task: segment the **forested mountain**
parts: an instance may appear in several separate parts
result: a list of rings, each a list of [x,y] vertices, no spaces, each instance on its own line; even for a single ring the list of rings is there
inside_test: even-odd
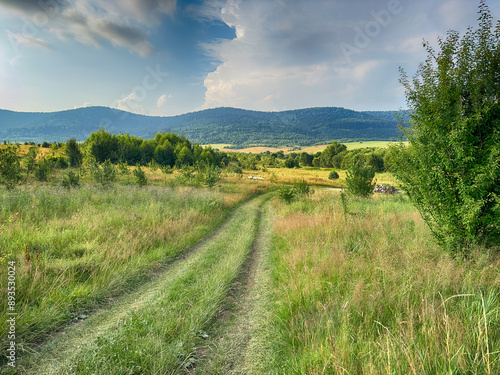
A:
[[[0,110],[0,140],[19,141],[64,141],[72,137],[82,141],[101,127],[112,133],[127,133],[145,138],[152,137],[159,131],[173,132],[187,137],[192,141],[202,144],[215,143],[227,143],[237,146],[264,145],[270,146],[285,145],[293,145],[304,146],[329,142],[334,139],[339,141],[356,140],[396,140],[399,134],[394,112],[359,112],[337,107],[311,108],[278,112],[262,112],[231,108],[218,108],[168,117],[143,116],[105,107],[87,107],[71,110],[48,113],[29,113]]]

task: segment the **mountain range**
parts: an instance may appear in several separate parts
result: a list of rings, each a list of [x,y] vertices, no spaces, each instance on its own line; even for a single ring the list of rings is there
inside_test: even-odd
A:
[[[106,107],[85,107],[76,109],[47,113],[17,112],[6,110],[0,110],[0,140],[4,139],[13,142],[33,141],[38,143],[44,141],[64,141],[73,137],[83,142],[89,135],[102,127],[110,133],[126,133],[144,138],[152,138],[158,131],[172,132],[186,136],[189,140],[203,144],[227,143],[237,147],[246,147],[255,145],[270,146],[305,146],[328,143],[334,140],[342,141],[396,140],[400,136],[394,111],[355,111],[339,107],[328,107],[310,108],[277,112],[263,112],[224,107],[199,111],[176,116],[164,117],[140,115]]]

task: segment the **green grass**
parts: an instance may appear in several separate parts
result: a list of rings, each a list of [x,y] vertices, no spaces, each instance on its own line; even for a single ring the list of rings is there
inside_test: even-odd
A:
[[[224,196],[219,192],[186,188],[172,189],[152,186],[141,188],[130,186],[117,186],[108,190],[88,186],[71,190],[43,186],[38,188],[0,192],[0,219],[4,224],[0,241],[2,264],[0,268],[1,284],[4,288],[7,278],[7,260],[16,261],[16,341],[19,347],[26,350],[62,326],[112,297],[134,289],[136,285],[148,279],[163,266],[180,254],[221,223],[232,208],[224,203]],[[7,311],[7,298],[0,300],[0,311]],[[8,326],[2,324],[0,336],[4,337]],[[2,350],[7,343],[2,341]]]
[[[279,216],[274,228],[272,260],[274,295],[273,313],[275,317],[267,323],[273,349],[268,356],[273,359],[264,373],[309,374],[410,374],[461,373],[500,374],[500,259],[497,253],[478,251],[474,262],[455,261],[435,245],[427,228],[407,200],[401,196],[349,200],[349,214],[344,215],[338,192],[317,193],[313,198],[296,201],[289,205],[274,204]]]
[[[265,198],[257,198],[238,208],[226,226],[194,253],[175,265],[158,279],[127,298],[125,303],[118,303],[109,310],[82,322],[84,326],[71,329],[61,338],[43,348],[32,358],[27,358],[18,369],[24,373],[49,374],[170,374],[183,373],[195,365],[198,356],[197,349],[206,339],[206,330],[219,311],[231,284],[238,274],[241,266],[252,247],[258,223],[258,210]]]

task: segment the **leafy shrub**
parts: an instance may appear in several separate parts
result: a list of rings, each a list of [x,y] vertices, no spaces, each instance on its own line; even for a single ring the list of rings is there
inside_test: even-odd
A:
[[[19,149],[18,147],[12,147],[8,146],[10,147],[0,149],[0,183],[6,186],[7,189],[13,189],[17,184],[23,180],[23,169],[20,164]]]
[[[46,160],[49,160],[51,163],[52,168],[59,169],[66,169],[70,166],[69,165],[65,157],[61,156],[57,157],[50,157]]]
[[[294,198],[295,198],[296,194],[296,192],[293,187],[289,186],[281,186],[278,190],[278,197],[282,200],[287,203],[291,203]]]
[[[140,164],[137,164],[136,168],[133,172],[135,181],[139,186],[143,186],[147,185],[148,181],[146,176],[144,170],[142,170]]]
[[[48,177],[49,174],[52,168],[51,162],[50,161],[46,159],[42,159],[36,166],[34,173],[35,179],[42,182],[47,181]]]
[[[123,162],[122,162],[118,164],[118,168],[119,172],[123,175],[127,175],[130,174],[127,163]]]
[[[332,180],[339,179],[339,176],[337,172],[335,171],[331,171],[328,177],[328,179]]]
[[[69,170],[65,176],[63,178],[61,184],[62,186],[68,189],[73,188],[75,188],[79,186],[79,182],[80,178],[79,174],[75,173],[71,170]]]
[[[424,44],[429,57],[422,63],[417,76],[410,80],[402,70],[401,81],[404,85],[408,106],[413,109],[409,115],[409,128],[403,130],[408,140],[408,145],[399,144],[392,148],[392,162],[395,174],[401,182],[402,189],[406,191],[439,242],[454,254],[460,253],[469,254],[474,245],[497,246],[500,242],[500,202],[498,198],[500,193],[500,148],[500,77],[499,73],[500,23],[492,30],[492,17],[486,4],[482,1],[479,7],[479,29],[470,28],[460,40],[458,32],[449,32],[446,40],[439,40],[440,50],[437,54],[429,44]]]
[[[65,154],[67,158],[68,162],[71,167],[79,167],[82,163],[83,159],[83,155],[79,144],[77,143],[75,138],[70,138],[66,143]]]
[[[112,184],[116,179],[116,175],[117,171],[115,166],[111,162],[108,158],[100,167],[94,159],[91,165],[91,176],[95,181],[103,186],[108,186]]]
[[[310,186],[307,183],[303,178],[303,180],[297,181],[294,182],[293,186],[294,192],[295,190],[296,195],[309,195],[311,192]]]
[[[355,163],[346,173],[346,183],[348,192],[352,195],[364,197],[370,196],[373,192],[375,185],[373,181],[375,174],[375,172],[371,166],[366,166],[359,163]]]

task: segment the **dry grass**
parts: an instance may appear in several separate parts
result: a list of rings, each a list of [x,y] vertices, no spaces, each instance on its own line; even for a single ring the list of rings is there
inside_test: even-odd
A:
[[[440,373],[449,372],[498,373],[500,369],[498,349],[500,342],[500,311],[499,307],[500,273],[498,269],[499,257],[492,254],[479,255],[476,262],[456,262],[434,245],[424,223],[407,202],[399,198],[384,197],[368,200],[353,200],[350,204],[352,214],[344,216],[336,191],[316,193],[312,202],[300,201],[285,207],[276,207],[282,213],[275,226],[276,278],[275,292],[278,340],[284,342],[281,367],[288,373],[318,374],[323,373]]]

